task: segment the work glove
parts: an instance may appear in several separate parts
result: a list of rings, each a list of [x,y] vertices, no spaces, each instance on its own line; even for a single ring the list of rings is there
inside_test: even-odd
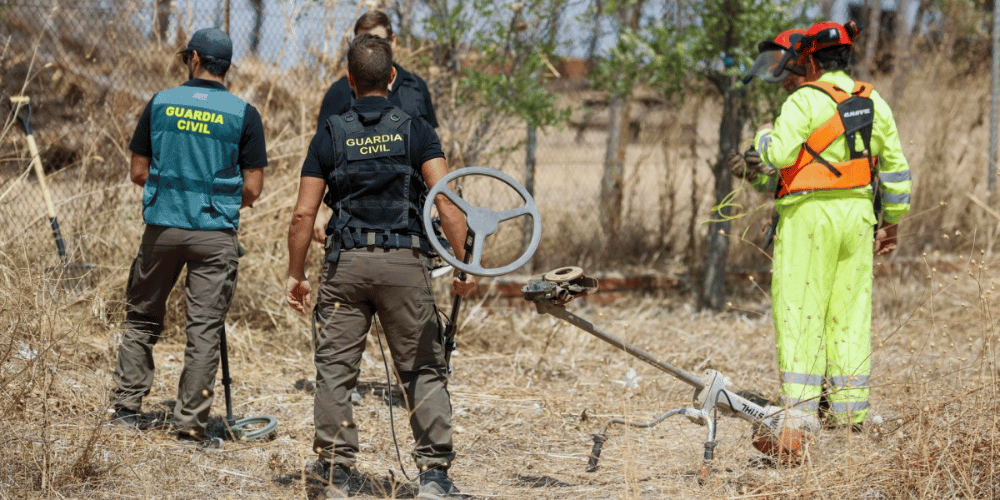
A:
[[[759,153],[755,150],[751,149],[742,155],[735,153],[730,153],[725,160],[726,164],[733,176],[739,178],[751,180],[758,174],[771,175],[775,174],[775,169],[766,164],[761,158]]]
[[[751,149],[744,153],[743,158],[745,165],[746,177],[751,178],[759,173],[767,176],[775,175],[776,171],[775,169],[763,161],[758,151],[754,149]]]
[[[742,155],[738,153],[729,153],[724,160],[727,167],[733,176],[741,179],[746,177],[746,165]]]

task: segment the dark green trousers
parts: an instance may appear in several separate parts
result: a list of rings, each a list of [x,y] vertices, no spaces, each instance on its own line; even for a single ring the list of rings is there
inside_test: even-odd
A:
[[[450,396],[447,389],[447,373],[444,357],[443,334],[430,284],[427,257],[415,250],[364,248],[340,252],[338,263],[326,265],[315,313],[318,327],[315,334],[316,387],[314,409],[315,434],[314,449],[322,458],[337,464],[353,466],[359,449],[359,438],[354,419],[350,395],[356,386],[367,335],[374,315],[378,314],[394,364],[404,390],[415,447],[412,455],[419,468],[448,467],[455,456],[453,451]]]
[[[153,348],[162,332],[167,298],[183,269],[187,266],[186,291],[187,342],[174,413],[174,424],[178,430],[200,435],[205,431],[214,394],[214,386],[220,358],[219,345],[226,315],[236,286],[239,255],[236,231],[198,231],[147,225],[137,255],[132,265],[127,286],[126,321],[114,376],[116,386],[112,393],[112,407],[140,411],[142,398],[149,394],[154,375]]]

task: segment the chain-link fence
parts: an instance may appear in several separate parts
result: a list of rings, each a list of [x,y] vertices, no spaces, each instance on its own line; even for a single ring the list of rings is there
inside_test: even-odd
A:
[[[339,74],[345,33],[365,5],[334,0],[273,1],[237,0],[60,2],[56,0],[20,0],[6,3],[0,12],[0,54],[2,98],[23,93],[31,98],[35,129],[55,204],[72,241],[85,242],[114,227],[112,218],[138,219],[138,193],[127,184],[128,144],[139,112],[154,92],[179,84],[184,70],[175,54],[195,30],[211,26],[228,27],[234,42],[234,68],[226,78],[229,89],[262,110],[273,171],[297,171],[313,130],[323,92]],[[714,192],[708,163],[715,159],[717,125],[701,116],[716,109],[712,100],[690,99],[681,107],[640,91],[629,105],[623,177],[614,181],[622,191],[621,228],[609,235],[597,216],[607,150],[608,109],[604,93],[589,89],[577,70],[575,80],[564,78],[551,82],[561,93],[560,105],[574,108],[569,124],[539,132],[534,157],[533,187],[543,220],[543,240],[533,262],[536,269],[572,264],[607,269],[625,265],[661,267],[696,262]],[[0,139],[0,216],[8,221],[0,239],[48,232],[39,185],[30,174],[22,134],[9,119]],[[445,79],[427,56],[427,40],[398,48],[397,55],[405,66],[423,75],[442,114],[439,120],[453,123],[462,103],[455,103],[453,80]],[[526,180],[526,125],[515,123],[491,139],[496,147],[485,163]],[[445,126],[438,128],[452,167],[463,166],[459,134]],[[284,186],[285,194],[286,206],[293,202],[294,186]],[[573,64],[558,64],[563,74]],[[520,243],[517,230],[510,241]]]

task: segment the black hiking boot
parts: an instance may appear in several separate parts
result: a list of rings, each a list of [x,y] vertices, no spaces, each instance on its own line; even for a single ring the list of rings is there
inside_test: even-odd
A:
[[[223,446],[223,440],[218,437],[207,437],[200,433],[194,431],[188,430],[186,431],[177,431],[176,436],[177,440],[180,444],[192,446],[201,449],[221,449]]]
[[[321,483],[321,490],[314,500],[324,500],[348,498],[350,495],[353,472],[350,467],[324,461],[314,463],[311,468],[313,472]]]
[[[141,430],[145,429],[145,423],[143,419],[143,415],[140,412],[126,408],[117,408],[114,413],[108,421],[108,424]]]
[[[447,469],[437,468],[433,468],[422,473],[419,477],[419,492],[415,499],[422,500],[448,500],[471,499],[471,496],[460,493],[449,478],[447,474]]]

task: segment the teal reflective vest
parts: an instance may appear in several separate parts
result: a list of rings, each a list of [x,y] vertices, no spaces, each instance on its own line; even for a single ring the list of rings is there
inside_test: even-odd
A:
[[[146,224],[197,230],[238,229],[243,179],[238,163],[239,145],[247,103],[223,89],[191,86],[181,86],[157,93],[153,98],[151,110],[151,134],[153,151],[148,179],[144,187],[143,216]]]

